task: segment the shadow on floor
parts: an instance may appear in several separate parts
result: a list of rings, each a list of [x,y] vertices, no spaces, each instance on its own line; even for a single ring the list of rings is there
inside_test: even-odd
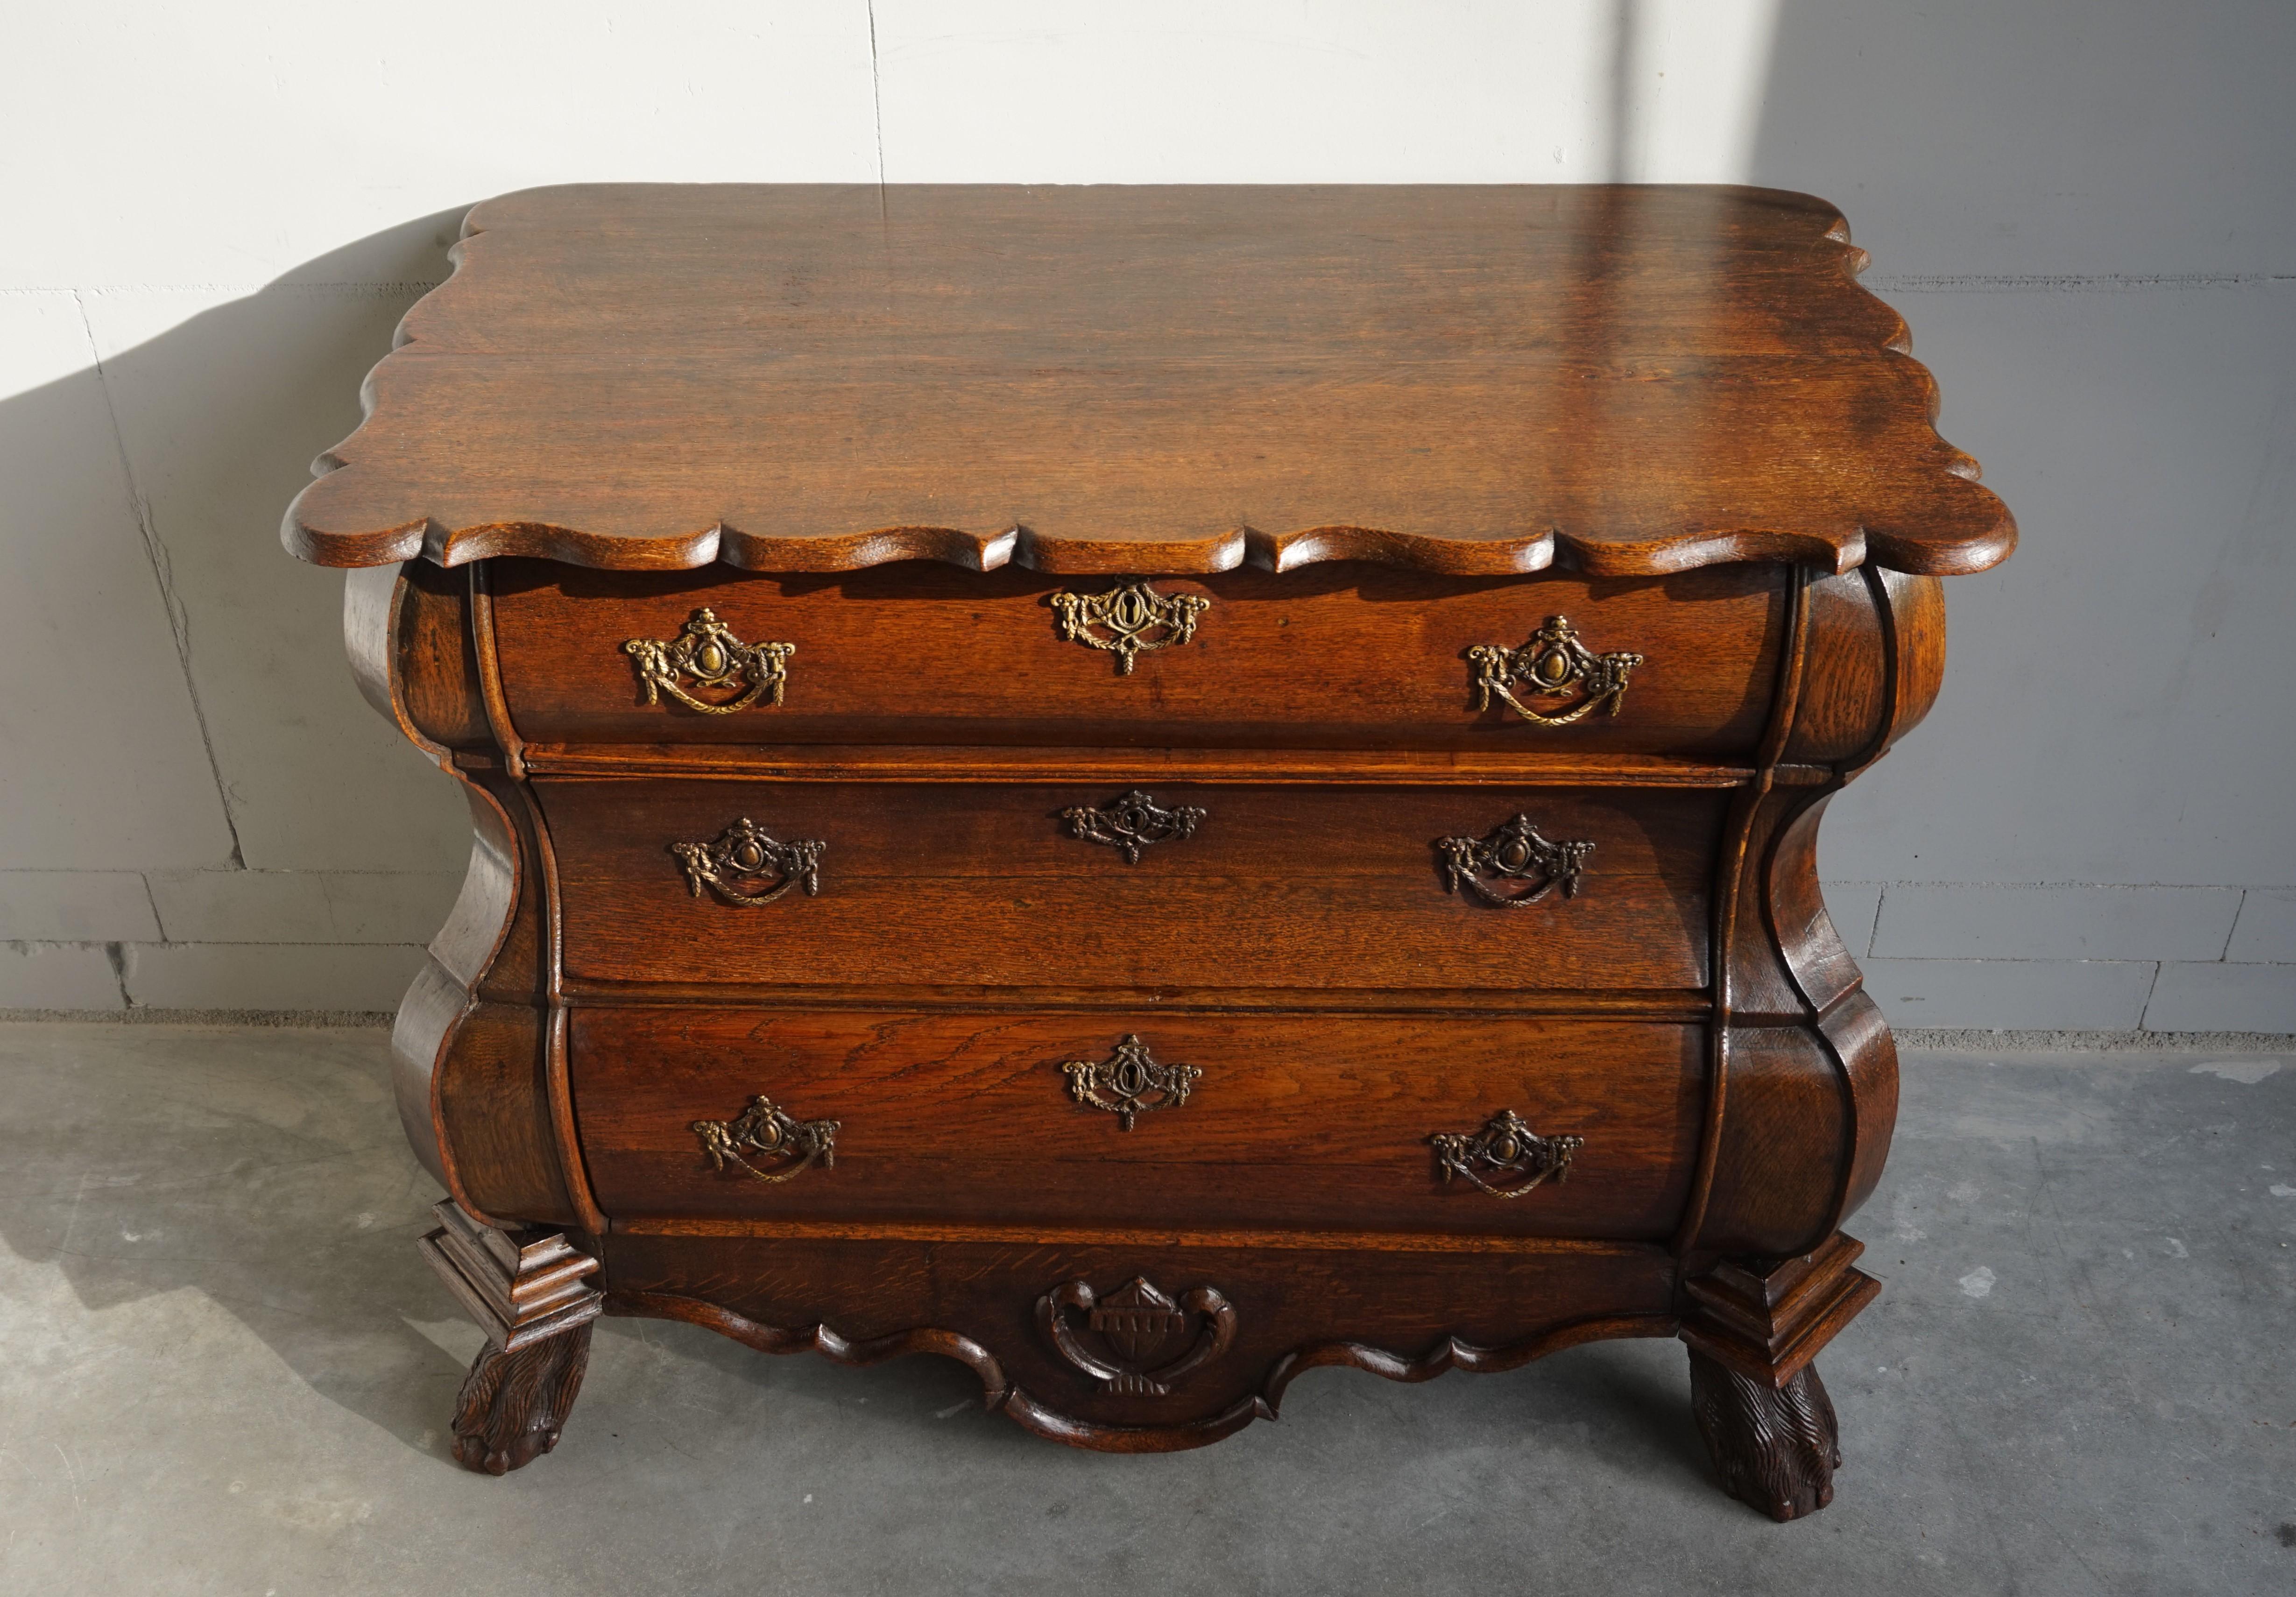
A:
[[[413,1247],[440,1192],[407,1151],[388,1088],[388,1036],[379,1030],[216,1030],[176,1027],[57,1024],[0,1027],[0,1164],[12,1173],[0,1211],[0,1239],[23,1262],[58,1266],[84,1318],[189,1290],[256,1334],[295,1380],[451,1468],[446,1426],[463,1371],[483,1340]],[[1642,1433],[1637,1451],[1695,1480],[1709,1474],[1685,1404],[1686,1379],[1665,1386],[1640,1362],[1598,1345],[1499,1377],[1444,1376],[1440,1387],[1469,1387],[1483,1422],[1519,1434],[1554,1434],[1560,1446],[1616,1446],[1622,1428]],[[599,1322],[587,1406],[626,1363],[699,1364],[761,1400],[874,1405],[882,1412],[940,1414],[980,1408],[978,1379],[955,1362],[922,1356],[857,1371],[806,1355],[771,1357],[695,1326],[608,1317]],[[1354,1372],[1313,1372],[1288,1394],[1286,1427],[1332,1405],[1426,1418],[1430,1387],[1398,1387]],[[171,1364],[187,1372],[234,1362],[210,1347],[219,1330],[209,1319],[190,1331]],[[978,1438],[994,1452],[1042,1450],[1048,1445],[998,1418]],[[1123,1474],[1123,1464],[1079,1462],[1079,1470]]]

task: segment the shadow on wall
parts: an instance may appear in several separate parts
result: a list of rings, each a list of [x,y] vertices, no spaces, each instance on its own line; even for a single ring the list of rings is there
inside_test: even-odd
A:
[[[1883,905],[1874,955],[1954,959],[2030,960],[2024,974],[2067,984],[2052,1013],[1918,986],[1931,1009],[1892,1011],[1901,1025],[1953,1008],[1958,1024],[2120,1029],[2193,971],[2165,970],[2155,994],[2150,961],[2219,961],[2232,913],[2161,897],[2199,889],[2280,888],[2296,863],[2285,815],[2295,701],[2287,692],[2296,512],[2296,101],[2284,86],[2296,48],[2296,8],[2243,0],[2002,6],[1981,0],[1784,0],[1751,181],[1819,192],[1840,205],[1874,264],[1865,283],[1899,307],[1942,390],[1944,436],[1977,456],[2023,529],[2018,555],[1997,571],[1948,584],[1951,640],[1944,693],[1906,752],[1835,802],[1821,850],[1822,873],[1930,890],[1940,937],[1912,942],[1914,894]],[[2110,939],[2073,898],[2013,924],[1980,897],[1983,884],[2110,884],[2131,889],[2130,916]],[[2267,990],[2285,978],[2256,971],[2243,1026],[2288,1012]],[[2190,938],[2136,934],[2192,913]],[[2209,1024],[2179,1003],[2177,1029]]]
[[[409,222],[324,255],[244,298],[181,289],[127,289],[30,295],[51,372],[74,340],[96,363],[0,401],[0,469],[14,503],[0,511],[6,584],[0,659],[14,701],[0,722],[0,870],[459,871],[468,842],[462,801],[361,700],[342,662],[340,575],[304,566],[282,551],[276,530],[283,507],[308,479],[310,460],[358,424],[357,389],[407,307],[445,275],[458,210]]]

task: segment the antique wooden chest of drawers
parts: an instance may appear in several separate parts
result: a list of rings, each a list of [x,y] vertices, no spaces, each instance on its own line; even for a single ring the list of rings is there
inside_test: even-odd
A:
[[[969,1364],[994,1406],[1049,1437],[1108,1450],[1186,1448],[1269,1417],[1295,1376],[1336,1364],[1399,1380],[1509,1367],[1596,1337],[1682,1336],[1697,1414],[1727,1489],[1783,1519],[1830,1498],[1835,1421],[1810,1359],[1877,1291],[1840,1229],[1880,1173],[1895,1110],[1893,1044],[1818,897],[1814,837],[1826,799],[1926,711],[1943,668],[1939,576],[1989,567],[2013,546],[2010,517],[1931,426],[1936,394],[1831,207],[1792,193],[1720,188],[1038,189],[591,186],[512,194],[471,213],[453,279],[418,305],[365,389],[368,416],[287,514],[290,548],[351,572],[346,633],[365,691],[468,794],[477,834],[465,891],[398,1020],[400,1107],[417,1152],[451,1195],[425,1250],[489,1334],[455,1419],[463,1462],[499,1474],[556,1443],[601,1311],[690,1319],[771,1353],[808,1349],[857,1364],[922,1350]]]

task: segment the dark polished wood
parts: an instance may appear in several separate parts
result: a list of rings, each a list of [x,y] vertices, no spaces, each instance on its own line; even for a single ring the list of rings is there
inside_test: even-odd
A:
[[[1283,985],[1307,970],[1325,987],[1702,989],[1709,980],[1706,879],[1727,794],[1398,787],[1347,790],[1156,783],[1154,797],[1206,811],[1192,837],[1146,851],[1137,864],[1070,835],[1063,809],[1115,798],[1124,786],[817,784],[542,780],[532,784],[558,847],[568,976],[588,979],[693,982],[764,980],[791,987],[899,979],[912,985],[1132,987],[1250,987]],[[1550,837],[1595,843],[1578,891],[1507,910],[1447,885],[1440,839],[1487,832],[1524,813]],[[670,845],[712,840],[741,819],[753,819],[775,839],[824,841],[816,892],[735,906],[707,885],[697,896]]]
[[[1204,1445],[1276,1412],[1292,1380],[1310,1369],[1341,1364],[1409,1382],[1456,1369],[1496,1372],[1597,1337],[1674,1333],[1674,1263],[1662,1247],[1527,1240],[1468,1252],[1391,1244],[1358,1233],[1283,1233],[1278,1244],[1265,1234],[1170,1229],[1159,1235],[1033,1230],[1011,1239],[871,1237],[850,1227],[843,1236],[616,1233],[605,1241],[611,1311],[666,1315],[704,1323],[770,1352],[816,1349],[851,1363],[924,1349],[960,1357],[982,1380],[987,1403],[1044,1436],[1119,1452],[1174,1451]],[[1110,1295],[1141,1276],[1176,1297],[1208,1286],[1232,1304],[1236,1323],[1227,1351],[1159,1396],[1115,1391],[1076,1367],[1041,1331],[1037,1303],[1046,1293],[1078,1279]]]
[[[461,1389],[453,1421],[454,1457],[470,1470],[498,1476],[523,1466],[556,1445],[586,1371],[594,1322],[603,1308],[603,1296],[586,1281],[599,1268],[596,1258],[576,1249],[562,1234],[518,1233],[488,1225],[451,1200],[434,1206],[441,1224],[418,1244],[445,1284],[488,1333],[488,1343],[476,1357]]]
[[[336,566],[529,555],[608,569],[840,571],[906,559],[1073,575],[1212,572],[1343,559],[1490,577],[1563,564],[1616,577],[1751,560],[1948,573],[1984,568],[2008,553],[2014,524],[1931,423],[1935,389],[1896,314],[1854,283],[1866,260],[1833,207],[1802,194],[1717,187],[1036,188],[579,185],[507,195],[470,213],[453,278],[407,315],[397,350],[368,380],[370,417],[288,515],[286,537],[300,555]]]
[[[1806,1366],[1778,1388],[1753,1380],[1693,1348],[1690,1355],[1693,1415],[1727,1492],[1782,1522],[1816,1511],[1833,1500],[1833,1471],[1841,1464],[1837,1417],[1815,1366]]]
[[[1726,757],[1750,752],[1761,733],[1778,662],[1786,569],[1773,565],[1723,566],[1634,580],[1554,571],[1511,580],[1464,578],[1344,561],[1280,575],[1252,571],[1156,579],[1156,592],[1211,599],[1187,645],[1141,652],[1130,675],[1060,635],[1049,594],[1114,589],[1115,578],[1062,579],[1014,569],[980,574],[914,561],[832,576],[596,571],[537,561],[505,561],[492,583],[508,706],[523,736],[540,742],[1128,744],[1149,747],[1452,749],[1518,752],[1538,743],[1542,732],[1496,703],[1478,711],[1464,651],[1476,644],[1519,645],[1550,615],[1571,618],[1591,649],[1639,651],[1624,715],[1595,717],[1575,728],[1574,750]],[[743,636],[795,643],[784,703],[721,717],[674,704],[650,707],[623,646],[628,638],[671,638],[705,605]]]
[[[512,1351],[488,1345],[477,1355],[460,1391],[452,1423],[455,1461],[475,1471],[498,1476],[522,1467],[556,1446],[586,1370],[593,1326],[588,1323]]]
[[[1055,1440],[1120,1452],[1200,1446],[1274,1413],[1297,1375],[1333,1364],[1401,1380],[1505,1369],[1597,1337],[1678,1334],[1691,1347],[1693,1406],[1726,1490],[1781,1519],[1824,1506],[1841,1454],[1815,1356],[1879,1291],[1841,1229],[1879,1178],[1896,1111],[1895,1047],[1818,893],[1816,835],[1829,798],[1922,718],[1942,679],[1941,574],[2005,556],[2009,517],[1929,424],[1935,394],[1831,208],[1802,196],[1729,189],[901,190],[876,190],[604,187],[513,194],[472,213],[454,281],[422,303],[371,387],[371,416],[289,514],[290,546],[350,573],[345,628],[361,690],[467,794],[475,834],[465,889],[398,1015],[398,1096],[414,1151],[452,1196],[424,1249],[489,1336],[456,1414],[457,1457],[500,1473],[556,1443],[600,1310],[692,1320],[758,1348],[862,1363],[928,1351],[971,1366],[990,1407]]]
[[[1700,1027],[1401,1015],[1368,1027],[1359,1017],[1190,1011],[1144,1017],[757,1009],[698,1015],[687,1008],[578,1011],[571,1036],[584,1152],[602,1204],[619,1223],[680,1216],[890,1220],[997,1220],[1041,1225],[1362,1228],[1663,1241],[1689,1191],[1703,1102],[1703,1032]],[[1439,1175],[1430,1135],[1473,1130],[1511,1107],[1539,1131],[1586,1138],[1568,1179],[1522,1201],[1498,1200]],[[698,1160],[694,1121],[729,1118],[759,1093],[801,1118],[838,1119],[835,1166],[770,1185]],[[1143,1111],[1128,1132],[1114,1115],[1079,1102],[1062,1066],[1105,1058],[1129,1035],[1140,1036],[1158,1060],[1198,1069],[1185,1103]]]

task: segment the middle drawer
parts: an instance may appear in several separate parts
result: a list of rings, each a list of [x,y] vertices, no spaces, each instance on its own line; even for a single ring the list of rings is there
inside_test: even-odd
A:
[[[1644,1022],[1358,1015],[773,1010],[678,1007],[578,1007],[570,1038],[571,1086],[584,1160],[598,1202],[616,1220],[944,1221],[1047,1225],[1261,1226],[1656,1240],[1676,1224],[1694,1171],[1705,1093],[1705,1028]]]
[[[1708,879],[1728,793],[1720,790],[1162,784],[1144,790],[1070,785],[547,779],[535,784],[557,848],[566,972],[581,980],[853,987],[1478,989],[1635,992],[1700,989],[1708,983]]]

